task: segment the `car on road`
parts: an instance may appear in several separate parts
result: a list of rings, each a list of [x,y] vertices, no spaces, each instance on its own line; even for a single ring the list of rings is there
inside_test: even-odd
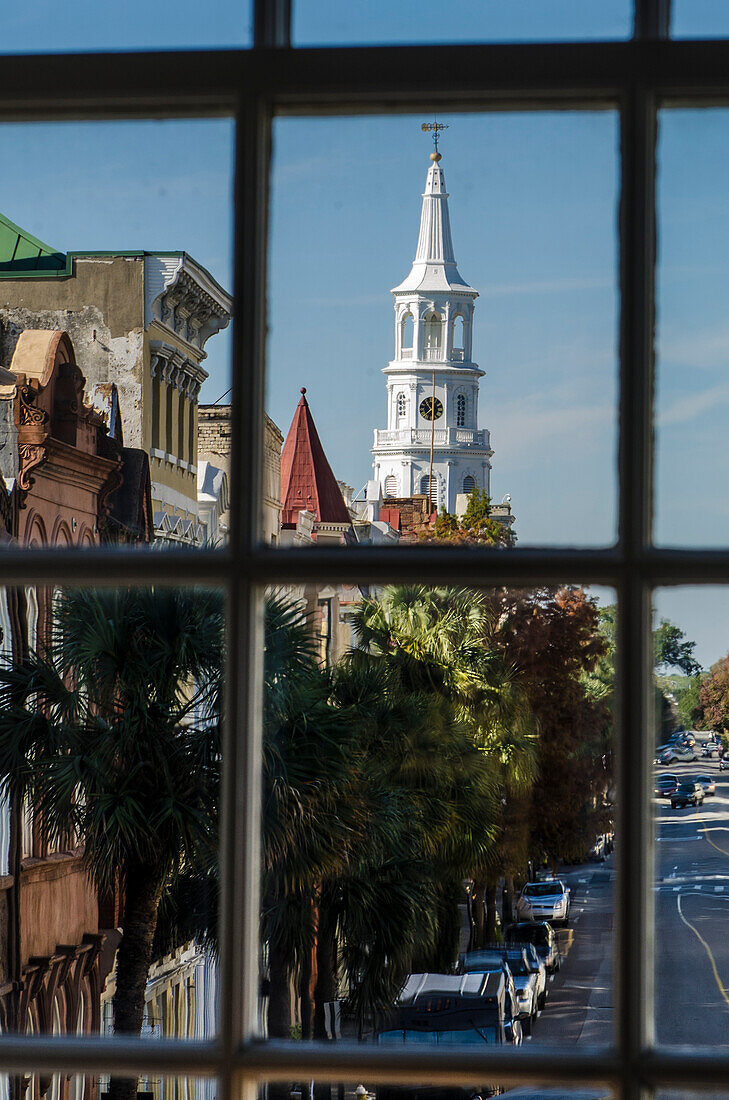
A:
[[[671,797],[671,804],[672,808],[683,808],[691,805],[696,806],[702,805],[704,801],[704,789],[699,783],[694,780],[690,780],[680,784],[677,790]]]
[[[664,765],[676,762],[693,762],[698,758],[694,747],[678,744],[664,746],[657,757],[657,763]]]
[[[670,797],[676,790],[679,784],[678,776],[673,773],[663,773],[655,777],[654,784],[654,795],[657,797]]]
[[[524,1034],[530,1035],[539,1010],[543,1006],[546,993],[546,975],[544,967],[528,958],[525,948],[508,948],[502,943],[488,948],[467,952],[461,957],[459,969],[463,973],[486,972],[500,969],[506,964],[512,976],[516,999],[516,1003]]]
[[[705,796],[714,795],[716,791],[716,787],[714,778],[711,775],[695,775],[695,781],[702,786]]]
[[[506,926],[505,933],[505,938],[507,945],[512,946],[531,944],[544,962],[547,971],[552,974],[561,968],[561,957],[554,931],[551,925],[547,922],[518,922]]]
[[[382,1046],[406,1045],[450,1047],[457,1044],[475,1047],[521,1041],[521,1024],[513,1018],[503,973],[452,975],[428,973],[410,975],[394,1008],[380,1018],[375,1029],[375,1041]],[[467,1088],[447,1084],[431,1085],[407,1086],[378,1085],[375,1090],[378,1100],[463,1100],[494,1095],[501,1090],[494,1084]]]
[[[517,901],[516,909],[518,921],[553,921],[567,924],[569,918],[570,898],[570,891],[560,879],[552,879],[547,881],[529,882],[525,884]]]
[[[388,1014],[377,1029],[377,1040],[381,1043],[414,1042],[448,1045],[456,1043],[481,1044],[522,1043],[521,1023],[516,1016],[514,1001],[504,969],[491,972],[478,972],[462,975],[423,973],[410,975],[401,992],[394,1010]]]
[[[722,751],[722,744],[719,738],[712,736],[703,743],[701,750],[701,754],[703,758],[720,758]]]

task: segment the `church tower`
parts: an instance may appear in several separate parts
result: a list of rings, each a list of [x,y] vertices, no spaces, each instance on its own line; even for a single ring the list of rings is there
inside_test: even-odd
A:
[[[446,188],[438,150],[431,154],[422,206],[419,237],[414,261],[409,276],[393,290],[395,315],[395,356],[383,371],[387,379],[387,430],[374,430],[374,479],[380,484],[383,496],[401,498],[428,492],[434,508],[455,512],[457,495],[471,493],[477,488],[490,493],[491,450],[489,432],[477,425],[479,379],[485,374],[472,360],[473,307],[478,294],[458,273],[452,242]]]

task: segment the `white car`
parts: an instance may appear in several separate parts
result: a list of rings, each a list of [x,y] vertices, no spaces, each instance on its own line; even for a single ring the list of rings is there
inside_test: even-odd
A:
[[[693,762],[698,758],[694,748],[684,745],[674,744],[665,747],[658,757],[658,762],[662,765],[670,764],[676,762]]]
[[[518,920],[523,921],[556,921],[566,924],[569,918],[570,898],[570,891],[561,880],[555,879],[541,882],[530,882],[525,885],[516,904]]]

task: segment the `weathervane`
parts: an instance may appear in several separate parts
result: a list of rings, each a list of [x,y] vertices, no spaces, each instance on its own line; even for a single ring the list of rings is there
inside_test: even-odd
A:
[[[449,128],[447,124],[439,124],[436,119],[433,123],[422,123],[421,128],[423,132],[432,132],[433,136],[434,150],[434,155],[432,159],[440,160],[440,156],[438,146],[439,136],[439,132]]]

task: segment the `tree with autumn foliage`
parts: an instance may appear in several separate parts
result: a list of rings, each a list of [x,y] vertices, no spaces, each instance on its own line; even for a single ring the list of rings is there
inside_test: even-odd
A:
[[[521,681],[538,727],[538,774],[530,792],[528,820],[531,848],[537,858],[553,865],[563,860],[581,858],[607,824],[610,811],[606,803],[611,777],[611,725],[609,699],[591,690],[585,676],[595,671],[608,651],[608,641],[601,627],[599,607],[580,587],[526,591],[504,589],[497,598],[501,606],[500,633],[505,656],[520,671]]]
[[[418,534],[418,542],[444,544],[449,543],[455,546],[479,545],[497,548],[509,548],[516,544],[516,536],[510,528],[492,518],[490,498],[484,490],[475,489],[470,495],[466,509],[463,515],[459,517],[443,509],[436,519],[433,527]]]
[[[729,739],[729,654],[714,664],[711,668],[709,674],[701,684],[699,692],[700,703],[703,709],[704,725]]]

